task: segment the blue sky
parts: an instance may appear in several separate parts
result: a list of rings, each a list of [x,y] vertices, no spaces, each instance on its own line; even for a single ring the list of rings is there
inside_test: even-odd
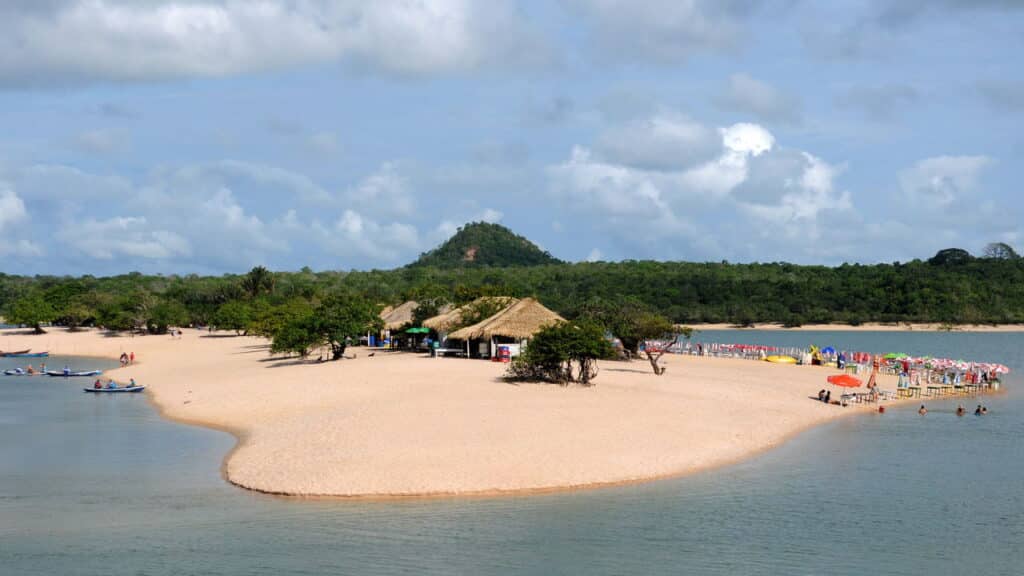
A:
[[[3,2],[0,13],[0,272],[29,274],[198,273],[239,272],[259,263],[278,270],[392,268],[441,242],[467,220],[503,223],[565,260],[675,259],[819,263],[907,261],[953,245],[977,252],[993,240],[1024,248],[1017,170],[1023,157],[1024,79],[1017,56],[1024,52],[1024,2],[1013,0],[870,0],[821,3],[802,0],[565,0],[546,2],[443,0],[322,1],[318,0],[28,0]]]

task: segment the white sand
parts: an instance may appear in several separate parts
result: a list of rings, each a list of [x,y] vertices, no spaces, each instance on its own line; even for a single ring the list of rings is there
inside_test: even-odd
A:
[[[626,482],[681,474],[727,463],[777,445],[806,427],[874,407],[842,408],[811,400],[834,369],[713,358],[667,357],[667,375],[653,376],[646,361],[603,363],[594,388],[503,383],[505,365],[479,360],[433,359],[419,355],[379,352],[371,358],[364,349],[351,349],[359,358],[323,364],[298,364],[293,360],[269,360],[264,340],[246,337],[227,337],[188,330],[180,341],[167,336],[107,337],[95,332],[72,334],[55,328],[41,337],[0,331],[0,349],[30,348],[58,354],[117,358],[123,350],[136,352],[137,364],[106,374],[122,382],[134,376],[165,415],[177,420],[230,431],[241,440],[225,460],[224,473],[231,482],[254,490],[295,495],[366,496],[402,496],[533,491]],[[893,379],[882,379],[883,387],[892,387]]]

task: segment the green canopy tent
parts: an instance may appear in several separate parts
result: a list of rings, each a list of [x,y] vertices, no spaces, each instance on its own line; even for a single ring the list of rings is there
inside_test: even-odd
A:
[[[429,334],[431,329],[424,327],[412,327],[405,330],[405,333],[410,334]]]

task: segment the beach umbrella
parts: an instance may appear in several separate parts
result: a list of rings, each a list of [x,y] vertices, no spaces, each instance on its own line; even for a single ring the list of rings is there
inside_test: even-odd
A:
[[[831,384],[842,387],[858,387],[862,385],[862,381],[854,376],[847,374],[831,375],[827,377],[827,381]]]
[[[409,334],[429,334],[430,329],[425,327],[414,327],[406,330],[405,332]]]
[[[834,347],[828,346],[819,351],[823,354],[834,354],[836,353],[836,349]]]

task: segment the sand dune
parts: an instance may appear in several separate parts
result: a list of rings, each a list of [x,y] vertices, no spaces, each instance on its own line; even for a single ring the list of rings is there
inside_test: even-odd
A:
[[[430,358],[419,355],[379,352],[371,359],[364,350],[351,349],[358,358],[319,365],[268,357],[264,339],[215,335],[189,330],[178,341],[167,336],[107,337],[97,332],[71,334],[56,329],[40,337],[0,332],[0,348],[49,349],[54,354],[100,356],[116,359],[122,351],[135,351],[137,364],[107,373],[122,382],[131,377],[148,386],[148,395],[168,418],[230,431],[239,437],[239,446],[225,459],[224,474],[231,482],[255,490],[296,495],[365,496],[408,496],[544,490],[634,481],[679,474],[724,464],[776,445],[801,429],[867,408],[831,407],[810,399],[836,370],[725,359],[667,357],[668,374],[654,377],[646,362],[603,363],[594,388],[507,384],[500,379],[505,366],[487,361]]]

